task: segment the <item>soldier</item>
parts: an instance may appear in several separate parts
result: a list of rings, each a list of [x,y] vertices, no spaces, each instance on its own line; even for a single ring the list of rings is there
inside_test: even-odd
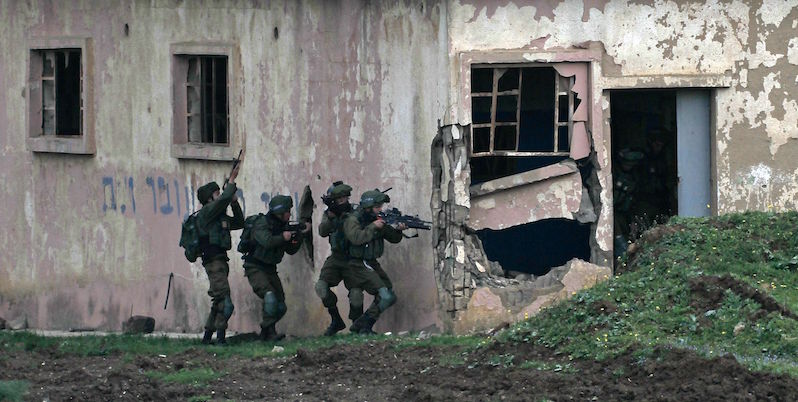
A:
[[[644,156],[642,152],[631,150],[633,149],[625,148],[618,152],[620,170],[616,169],[613,173],[614,187],[613,185],[615,223],[614,228],[615,233],[614,238],[615,257],[617,258],[625,252],[629,240],[634,219],[634,209],[638,192],[639,178],[638,163]]]
[[[216,182],[211,182],[199,188],[197,192],[197,198],[203,206],[198,214],[198,226],[202,228],[200,238],[200,246],[202,262],[210,282],[210,288],[208,293],[212,300],[210,312],[205,325],[205,332],[202,340],[202,344],[211,344],[213,332],[217,332],[217,344],[226,344],[225,337],[227,322],[233,313],[234,307],[230,294],[228,279],[229,270],[227,252],[232,246],[230,231],[243,229],[244,216],[236,195],[237,188],[234,181],[238,173],[238,166],[232,170],[228,183],[222,193]],[[233,218],[226,214],[228,206],[232,206]]]
[[[348,215],[353,211],[349,200],[352,188],[340,181],[334,183],[327,191],[325,202],[328,206],[322,217],[319,227],[319,234],[323,237],[329,237],[332,253],[324,262],[318,280],[315,285],[315,289],[323,304],[327,309],[331,317],[331,323],[323,334],[330,337],[346,327],[337,308],[337,298],[331,287],[337,286],[348,274],[348,251],[349,245],[343,232],[343,224]],[[350,288],[349,293],[349,300],[350,304],[349,317],[353,321],[363,314],[363,290],[358,288]]]
[[[365,313],[355,320],[349,331],[362,334],[374,334],[372,327],[382,312],[395,303],[396,297],[392,289],[392,284],[386,273],[382,269],[377,259],[382,255],[384,247],[384,240],[394,243],[400,242],[403,237],[401,232],[407,228],[405,224],[400,224],[395,228],[386,224],[377,217],[384,204],[390,201],[387,195],[377,190],[372,190],[362,193],[359,208],[346,218],[343,229],[346,237],[350,243],[349,252],[349,262],[350,274],[348,288],[356,288],[363,289],[374,296],[374,301]]]
[[[293,202],[289,196],[277,195],[269,203],[269,212],[258,221],[252,229],[251,235],[255,242],[254,251],[243,255],[245,274],[253,290],[263,301],[263,306],[261,326],[262,330],[260,336],[262,341],[277,341],[283,339],[285,335],[276,333],[275,325],[283,316],[287,309],[282,285],[277,272],[277,264],[281,262],[284,254],[294,255],[300,248],[303,236],[296,236],[294,232],[286,230],[290,219]],[[302,232],[307,233],[309,227]]]

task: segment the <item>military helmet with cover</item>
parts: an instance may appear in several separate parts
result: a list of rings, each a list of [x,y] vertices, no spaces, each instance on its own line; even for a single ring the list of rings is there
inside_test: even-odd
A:
[[[341,181],[335,181],[327,190],[327,196],[332,199],[334,199],[342,197],[351,196],[352,187],[346,184]]]
[[[644,158],[644,154],[642,152],[634,150],[630,148],[624,148],[619,151],[618,154],[622,163],[627,163],[634,164]]]
[[[365,192],[361,195],[360,204],[359,204],[361,208],[370,208],[381,204],[390,202],[390,199],[388,195],[376,189],[374,190],[370,190]]]
[[[291,197],[284,195],[278,194],[271,199],[269,203],[269,212],[275,214],[279,214],[290,211],[293,206],[293,201]]]
[[[219,185],[215,182],[210,182],[200,187],[197,191],[197,198],[200,202],[200,203],[204,205],[208,203],[212,196],[214,192],[220,190]]]

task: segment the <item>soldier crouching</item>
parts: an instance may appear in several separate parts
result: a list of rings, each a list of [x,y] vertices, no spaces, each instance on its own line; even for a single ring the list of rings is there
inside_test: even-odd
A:
[[[292,256],[300,249],[302,236],[296,236],[290,231],[285,230],[290,219],[293,202],[289,196],[277,195],[269,203],[269,212],[252,228],[252,237],[255,242],[254,251],[243,255],[245,274],[253,290],[263,301],[262,321],[260,325],[262,330],[260,336],[263,341],[278,341],[286,336],[276,332],[275,325],[283,317],[287,310],[283,288],[277,272],[277,264],[281,262],[285,252]]]
[[[396,302],[396,296],[393,291],[391,281],[377,260],[382,255],[384,248],[384,240],[394,243],[400,242],[403,237],[401,231],[407,228],[404,224],[399,224],[396,229],[390,225],[386,225],[378,216],[384,204],[391,200],[387,195],[377,190],[363,192],[359,208],[345,219],[343,230],[350,244],[349,251],[349,278],[345,279],[348,289],[356,288],[363,289],[374,297],[374,301],[365,313],[355,320],[350,330],[355,333],[366,334],[374,333],[372,328],[376,321],[382,313]]]

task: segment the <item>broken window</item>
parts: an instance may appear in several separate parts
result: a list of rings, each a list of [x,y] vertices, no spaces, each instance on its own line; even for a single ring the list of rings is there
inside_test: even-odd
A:
[[[188,134],[188,142],[196,143],[227,144],[229,120],[228,103],[227,56],[187,56],[188,66],[186,81],[187,107],[186,114]]]
[[[581,102],[573,90],[577,76],[562,76],[553,66],[519,65],[504,65],[497,67],[475,66],[471,71],[472,129],[470,147],[472,170],[472,182],[482,182],[552,164],[568,157],[570,153],[575,121],[574,114]]]
[[[77,136],[82,135],[83,117],[83,109],[81,49],[77,48],[68,48],[64,49],[37,50],[37,59],[41,61],[41,118],[40,135]]]

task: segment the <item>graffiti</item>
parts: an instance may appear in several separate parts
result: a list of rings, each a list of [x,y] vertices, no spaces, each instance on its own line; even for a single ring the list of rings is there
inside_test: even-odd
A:
[[[131,211],[135,214],[136,210],[136,206],[134,192],[134,182],[132,177],[126,177],[121,180],[114,181],[114,177],[106,176],[102,178],[103,198],[103,211],[106,212],[109,210],[117,210],[117,194],[120,195],[119,211],[123,214],[127,211],[127,206],[123,200],[128,198],[123,198],[125,192],[129,198]]]
[[[152,214],[157,215],[178,217],[183,220],[201,206],[197,201],[194,186],[188,183],[181,185],[179,179],[160,176],[146,176],[144,180],[145,188],[138,191],[145,191],[144,197],[151,196],[152,200]],[[103,202],[102,211],[107,214],[111,211],[115,211],[124,215],[137,215],[134,181],[134,177],[124,177],[117,179],[111,176],[104,176],[101,180],[103,195]],[[260,199],[263,204],[263,212],[268,211],[268,202],[276,195],[283,192],[273,191],[275,192],[261,192]],[[236,193],[243,212],[246,216],[246,200],[243,190],[238,189]],[[294,191],[293,196],[295,206],[299,204],[299,193]],[[292,219],[296,219],[296,208],[292,208]],[[143,212],[148,213],[149,209],[145,207]]]

